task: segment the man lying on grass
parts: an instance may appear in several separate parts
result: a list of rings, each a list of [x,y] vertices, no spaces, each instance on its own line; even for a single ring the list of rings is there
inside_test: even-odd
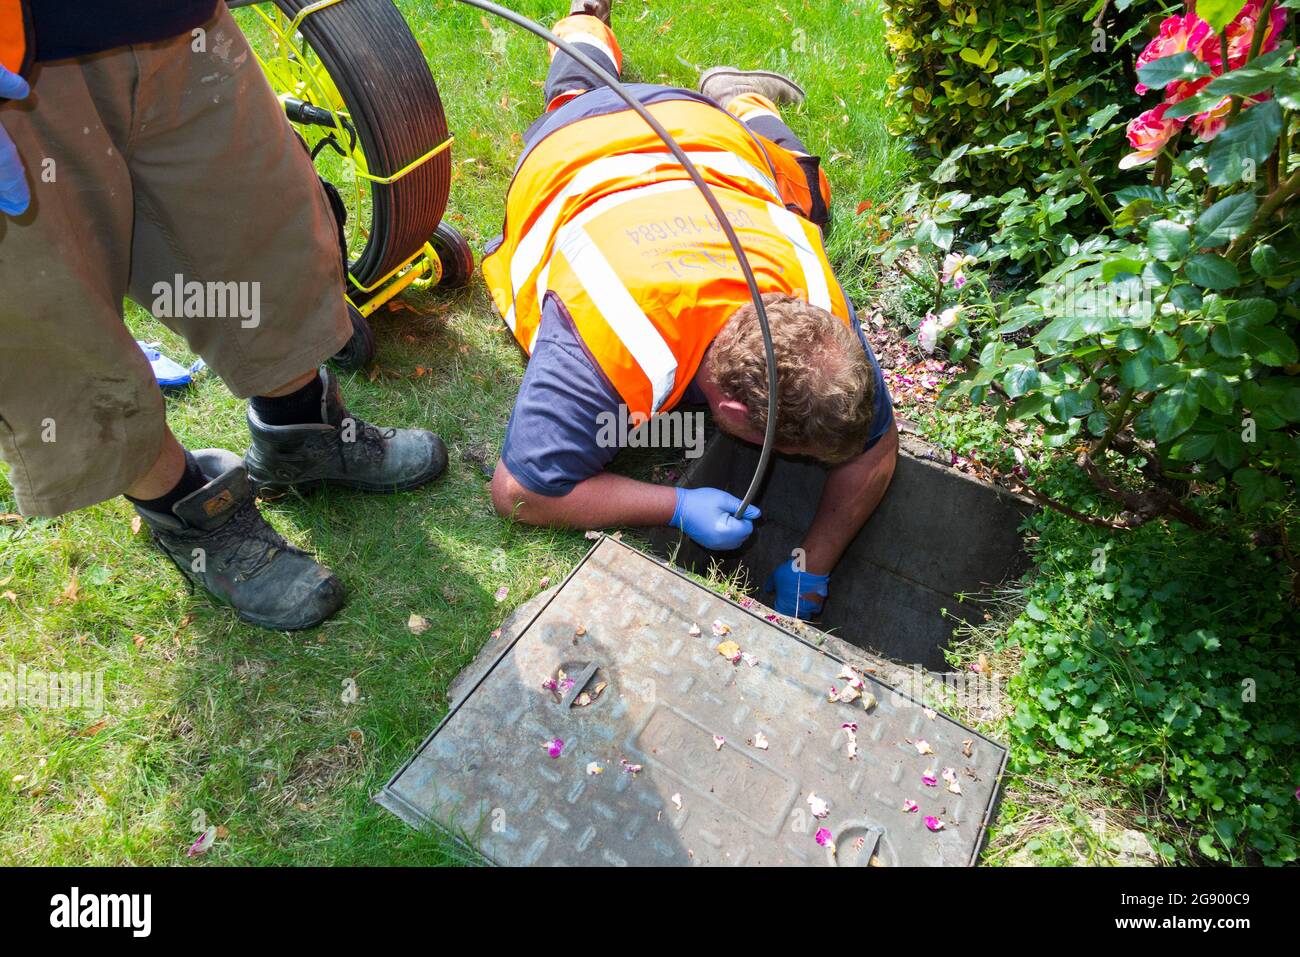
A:
[[[529,360],[491,489],[498,513],[530,524],[584,528],[672,525],[709,550],[737,549],[750,535],[759,509],[733,517],[741,502],[718,489],[679,489],[640,482],[603,471],[619,449],[604,423],[664,415],[684,404],[707,404],[720,428],[746,441],[761,443],[767,425],[768,383],[761,330],[737,259],[702,195],[651,129],[590,71],[553,48],[544,115],[531,128],[508,195],[505,227],[482,267],[495,303]],[[778,612],[809,618],[820,612],[834,565],[879,504],[893,476],[898,443],[890,396],[862,329],[826,258],[821,229],[828,224],[829,186],[817,162],[779,116],[778,105],[801,102],[804,91],[784,76],[724,68],[706,71],[698,92],[652,85],[630,87],[687,152],[712,187],[743,243],[769,313],[778,364],[777,450],[818,459],[832,468],[817,515],[803,542],[804,562],[786,561],[769,582]],[[610,25],[610,0],[578,0],[554,30],[616,76],[623,56]]]

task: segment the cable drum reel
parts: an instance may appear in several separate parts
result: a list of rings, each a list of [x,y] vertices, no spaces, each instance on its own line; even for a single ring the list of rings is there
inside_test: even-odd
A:
[[[335,360],[349,369],[366,365],[374,355],[374,339],[365,318],[413,283],[435,282],[454,287],[466,284],[474,271],[473,253],[459,232],[442,221],[450,191],[452,142],[439,93],[421,48],[392,0],[227,0],[229,8],[250,8],[240,19],[262,69],[316,163],[340,225],[346,273],[346,295],[354,329],[353,339]]]
[[[374,353],[369,328],[362,317],[424,274],[421,258],[442,264],[442,282],[467,282],[474,260],[458,233],[441,223],[450,190],[450,139],[437,88],[422,51],[392,0],[274,0],[278,17],[253,7],[273,34],[272,51],[258,57],[273,86],[280,87],[289,117],[299,124],[329,128],[326,144],[353,158],[357,179],[370,182],[371,227],[361,254],[349,264],[349,303],[354,313],[354,356],[340,356],[349,365],[364,365]],[[613,90],[659,137],[702,194],[737,257],[755,307],[764,342],[768,376],[768,414],[762,452],[752,481],[736,514],[741,517],[755,497],[769,463],[776,434],[778,377],[770,326],[755,275],[734,228],[708,183],[672,136],[623,85],[584,52],[527,17],[487,0],[456,0],[528,31],[561,49]],[[257,0],[227,0],[230,7],[253,6]],[[366,82],[381,70],[384,83]],[[364,198],[358,189],[356,208],[364,208]],[[320,60],[320,70],[311,65],[313,54]],[[324,146],[318,141],[314,159]]]

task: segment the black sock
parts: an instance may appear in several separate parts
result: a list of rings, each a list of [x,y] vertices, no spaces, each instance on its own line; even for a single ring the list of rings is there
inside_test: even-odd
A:
[[[251,399],[251,404],[259,419],[269,425],[291,425],[322,422],[321,403],[323,396],[323,384],[318,373],[307,385],[296,391],[282,397],[268,397],[256,396]]]
[[[185,470],[175,486],[170,491],[158,498],[146,500],[125,496],[128,500],[144,509],[169,515],[172,514],[172,507],[184,498],[200,489],[209,482],[192,453],[185,450]]]

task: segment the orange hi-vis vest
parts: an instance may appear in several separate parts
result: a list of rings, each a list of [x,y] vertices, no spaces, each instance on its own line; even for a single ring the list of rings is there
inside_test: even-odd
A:
[[[497,308],[525,352],[531,355],[547,294],[559,298],[583,342],[632,415],[650,416],[670,410],[680,401],[719,330],[751,298],[735,254],[705,200],[684,169],[637,113],[625,110],[580,118],[555,130],[533,146],[517,170],[507,195],[506,223],[500,246],[484,259],[483,272]],[[756,136],[727,112],[685,93],[647,107],[679,143],[712,188],[741,241],[762,292],[792,294],[851,322],[852,311],[828,263],[820,228],[805,218],[811,206],[808,178],[791,153]]]
[[[35,53],[32,32],[32,23],[26,0],[0,0],[0,64],[15,74],[25,75],[31,65]]]

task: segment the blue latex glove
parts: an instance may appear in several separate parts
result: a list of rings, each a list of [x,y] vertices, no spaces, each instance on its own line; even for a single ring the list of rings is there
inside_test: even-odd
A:
[[[766,581],[765,590],[777,594],[774,610],[787,617],[809,620],[821,612],[825,600],[829,592],[829,576],[795,571],[793,558],[780,566]]]
[[[734,517],[741,504],[741,500],[726,492],[711,488],[689,489],[678,488],[676,508],[669,525],[680,529],[695,542],[709,550],[725,551],[737,548],[752,534],[754,521],[762,514],[756,506],[749,506],[741,520]]]
[[[27,210],[31,199],[23,165],[16,148],[2,126],[0,126],[0,212],[12,216],[20,215]],[[0,99],[24,99],[30,92],[27,81],[0,65]]]

